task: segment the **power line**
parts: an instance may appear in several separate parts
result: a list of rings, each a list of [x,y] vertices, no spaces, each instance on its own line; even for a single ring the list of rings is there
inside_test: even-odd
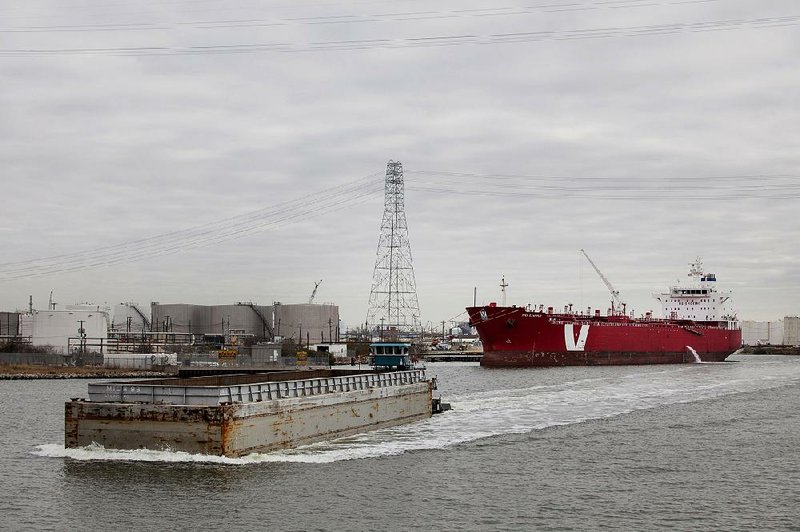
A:
[[[264,208],[185,229],[93,249],[92,252],[115,252],[123,248],[128,249],[155,245],[168,244],[175,240],[184,240],[190,237],[201,237],[218,233],[234,232],[243,227],[252,227],[260,221],[267,219],[289,212],[296,212],[312,203],[335,197],[345,196],[356,190],[363,190],[364,185],[369,185],[378,173],[344,184],[320,191],[314,194],[283,202]],[[76,252],[76,253],[57,255],[48,259],[60,260],[79,257],[86,252]],[[30,265],[32,261],[0,263],[0,270],[16,265]],[[372,183],[374,188],[378,184]]]
[[[679,0],[653,2],[649,0],[627,0],[599,2],[591,0],[564,2],[546,2],[538,5],[442,10],[424,10],[384,12],[380,13],[340,13],[310,16],[291,16],[268,18],[230,18],[231,7],[200,10],[193,9],[188,12],[210,12],[221,11],[226,13],[227,18],[189,21],[93,24],[17,26],[0,26],[0,33],[38,33],[85,30],[86,32],[105,31],[105,27],[113,27],[121,31],[135,31],[143,29],[156,30],[168,30],[180,27],[191,27],[197,29],[318,25],[337,25],[428,20],[459,18],[463,19],[511,17],[592,10],[606,10],[618,12],[625,9],[635,9],[640,12],[643,8],[675,6],[688,7],[695,3],[723,2],[731,0],[702,0],[702,2],[690,2]],[[70,14],[80,13],[76,6],[69,9]],[[99,4],[92,8],[109,8],[107,4]],[[119,5],[113,7],[113,14],[119,13]],[[141,16],[137,13],[123,13],[121,14]],[[159,2],[160,8],[167,2]],[[141,3],[135,3],[137,8],[141,7]],[[258,12],[264,11],[259,5]]]
[[[383,191],[380,183],[371,183],[376,174],[358,180],[272,207],[184,230],[156,236],[68,254],[0,264],[0,280],[11,280],[80,270],[103,266],[107,266],[166,255],[244,237],[252,233],[283,226],[308,217],[338,210],[361,203],[379,195]]]
[[[382,49],[424,48],[449,46],[514,44],[535,42],[643,37],[753,29],[765,29],[800,25],[800,15],[785,15],[787,16],[720,20],[686,23],[610,27],[547,31],[521,32],[476,35],[470,34],[425,36],[394,39],[336,40],[305,43],[269,42],[179,47],[169,46],[51,48],[32,48],[0,49],[0,57],[34,57],[88,55],[115,56],[163,56],[224,54],[274,52],[289,53],[327,51],[345,51]]]
[[[621,177],[460,173],[410,169],[407,173],[407,188],[414,191],[437,194],[518,198],[621,200],[686,200],[800,199],[800,175],[785,174],[648,177],[644,178]],[[351,182],[266,208],[187,229],[72,253],[0,264],[0,281],[5,281],[66,273],[145,260],[242,238],[257,232],[278,228],[315,215],[336,211],[369,201],[385,191],[373,174]]]
[[[709,176],[624,177],[517,175],[462,173],[419,170],[409,170],[409,189],[428,193],[512,197],[521,196],[545,198],[570,198],[668,200],[791,199],[800,197],[800,175],[783,174]]]
[[[747,174],[725,175],[655,176],[644,178],[640,176],[633,177],[627,176],[578,176],[561,174],[557,175],[541,174],[514,174],[494,173],[488,174],[417,169],[405,170],[405,174],[437,176],[460,178],[473,178],[499,180],[512,179],[555,181],[599,181],[626,180],[638,179],[681,182],[682,181],[702,181],[706,182],[725,181],[747,181],[755,179],[770,180],[780,179],[785,180],[800,179],[800,174]]]
[[[688,194],[665,190],[654,191],[649,193],[637,192],[623,193],[610,191],[582,192],[565,189],[558,191],[523,191],[511,189],[505,190],[466,189],[455,187],[438,187],[419,185],[408,185],[409,190],[452,195],[490,196],[515,198],[524,197],[559,199],[573,199],[578,198],[587,199],[628,200],[665,200],[698,201],[748,199],[800,199],[800,191],[794,193],[776,192],[769,194],[735,193],[694,193]]]

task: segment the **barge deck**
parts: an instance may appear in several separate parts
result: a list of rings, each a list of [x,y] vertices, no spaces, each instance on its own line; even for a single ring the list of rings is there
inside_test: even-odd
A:
[[[381,372],[350,370],[325,370],[279,372],[245,375],[230,375],[89,384],[89,399],[73,399],[65,404],[65,447],[81,447],[96,443],[108,448],[170,450],[235,457],[251,453],[282,449],[424,419],[431,416],[435,379],[428,379],[423,369]]]

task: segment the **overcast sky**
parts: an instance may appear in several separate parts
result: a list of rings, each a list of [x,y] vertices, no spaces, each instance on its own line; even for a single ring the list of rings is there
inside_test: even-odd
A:
[[[659,308],[650,295],[687,276],[688,264],[698,255],[733,294],[734,308],[742,319],[774,320],[800,312],[800,150],[800,6],[795,0],[627,1],[541,0],[493,2],[483,1],[54,0],[0,1],[0,263],[0,311],[27,308],[28,294],[44,309],[51,289],[58,304],[140,302],[220,304],[242,301],[298,303],[307,301],[316,280],[323,280],[315,301],[336,303],[347,326],[365,319],[383,204],[382,181],[388,159],[402,160],[407,175],[406,210],[423,323],[461,317],[477,286],[478,302],[500,301],[500,277],[509,281],[508,303],[608,307],[608,291],[577,251],[584,247],[637,313]]]

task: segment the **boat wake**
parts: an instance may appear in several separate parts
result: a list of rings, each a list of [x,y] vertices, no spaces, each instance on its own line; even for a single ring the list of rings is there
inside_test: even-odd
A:
[[[284,462],[291,461],[279,453],[256,453],[239,458],[232,458],[167,450],[162,451],[141,449],[135,450],[128,450],[106,449],[102,446],[95,444],[80,448],[66,448],[61,444],[45,444],[36,446],[32,453],[37,456],[53,458],[68,458],[80,461],[124,461],[147,462],[198,463],[241,465],[270,462]]]
[[[472,391],[482,386],[466,386],[459,394],[456,390],[445,392],[454,410],[424,421],[288,450],[266,453],[256,453],[239,458],[220,457],[169,451],[133,450],[111,450],[96,446],[68,450],[59,444],[39,445],[32,453],[38,456],[88,460],[201,463],[243,465],[280,462],[323,463],[397,455],[413,451],[442,449],[491,437],[532,432],[550,427],[612,417],[636,411],[674,404],[695,402],[727,395],[762,390],[800,383],[800,363],[783,364],[692,364],[662,368],[634,369],[618,372],[604,372],[600,377],[531,386],[527,383],[537,374],[527,371],[509,372],[509,388]],[[493,372],[478,371],[475,379],[494,378]]]

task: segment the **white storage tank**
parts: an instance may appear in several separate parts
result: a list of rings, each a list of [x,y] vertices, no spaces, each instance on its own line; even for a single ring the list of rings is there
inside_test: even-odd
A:
[[[784,345],[796,346],[800,346],[800,317],[794,316],[788,316],[784,318]]]
[[[106,340],[109,323],[109,314],[103,310],[52,310],[50,311],[35,311],[21,317],[21,334],[30,336],[32,345],[39,346],[52,346],[54,353],[68,354],[71,337],[73,346],[79,345],[79,339],[83,336],[87,342],[87,352],[99,352],[100,340]]]
[[[742,322],[742,341],[743,345],[753,346],[764,345],[782,345],[784,342],[784,324],[782,320],[774,321],[755,321],[747,320]]]

